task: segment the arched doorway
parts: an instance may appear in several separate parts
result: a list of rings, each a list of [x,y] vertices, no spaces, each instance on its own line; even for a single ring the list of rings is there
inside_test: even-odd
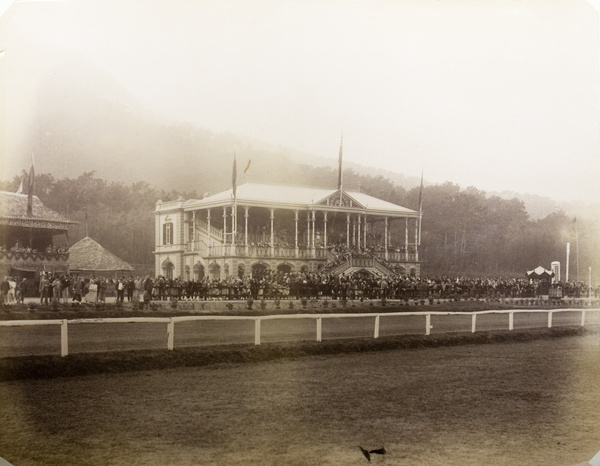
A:
[[[245,264],[241,263],[242,264],[238,264],[238,269],[237,267],[238,272],[238,276],[239,278],[243,278],[245,274]]]
[[[291,265],[286,263],[282,263],[277,266],[277,271],[279,272],[288,274],[292,272],[292,267]]]
[[[165,260],[167,261],[163,262],[162,269],[162,274],[165,278],[172,279],[173,279],[174,268],[174,264],[169,260]]]
[[[398,266],[393,267],[393,271],[397,274],[400,275],[404,275],[406,272],[405,268],[402,266],[398,265]]]
[[[268,268],[267,264],[261,263],[256,263],[252,265],[252,277],[256,279],[256,278],[260,278],[265,275],[266,275]]]
[[[216,279],[219,280],[221,279],[221,269],[219,265],[217,263],[213,262],[213,263],[209,265],[208,269],[209,273],[209,278],[212,280]]]
[[[205,270],[203,265],[199,263],[198,263],[194,265],[194,280],[196,281],[200,281],[205,275]]]

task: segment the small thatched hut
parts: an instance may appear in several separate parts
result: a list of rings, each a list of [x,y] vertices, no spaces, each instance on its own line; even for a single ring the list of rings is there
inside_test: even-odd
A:
[[[69,248],[69,269],[72,274],[85,277],[96,276],[115,277],[124,273],[133,271],[133,267],[123,260],[113,254],[91,238],[86,236]]]

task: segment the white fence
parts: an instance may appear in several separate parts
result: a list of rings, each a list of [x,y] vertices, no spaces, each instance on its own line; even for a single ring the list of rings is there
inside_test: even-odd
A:
[[[475,334],[477,325],[477,317],[486,314],[503,314],[508,315],[508,330],[514,330],[514,314],[530,314],[543,313],[547,314],[547,327],[552,328],[553,313],[581,313],[580,325],[584,327],[586,319],[586,313],[593,312],[600,312],[600,309],[569,309],[537,310],[498,310],[471,312],[415,312],[344,314],[303,314],[252,316],[190,316],[166,317],[136,317],[114,318],[31,320],[0,321],[0,327],[11,327],[57,325],[61,325],[61,356],[67,356],[69,352],[68,331],[69,325],[108,323],[167,323],[167,350],[174,350],[175,322],[245,320],[254,321],[254,345],[261,345],[261,322],[266,320],[285,319],[314,319],[316,324],[316,341],[322,341],[322,319],[359,318],[374,318],[374,325],[373,338],[379,338],[380,328],[380,317],[402,316],[425,316],[425,335],[431,335],[431,316],[471,316],[471,332]]]

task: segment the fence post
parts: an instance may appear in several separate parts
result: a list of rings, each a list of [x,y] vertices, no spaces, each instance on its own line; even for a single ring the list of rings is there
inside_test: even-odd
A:
[[[260,345],[261,343],[261,319],[256,317],[255,322],[255,345]]]
[[[476,332],[476,320],[477,314],[473,313],[472,315],[472,319],[471,332],[474,333]]]
[[[585,324],[585,319],[586,311],[584,308],[582,311],[581,322],[581,326],[584,326]]]
[[[167,333],[167,344],[168,350],[173,350],[174,348],[174,322],[172,318],[171,318],[168,324]]]
[[[431,314],[427,314],[426,317],[426,335],[430,335],[431,329]]]
[[[380,319],[380,315],[378,313],[375,318],[374,337],[375,339],[379,338]]]
[[[319,317],[317,318],[316,319],[316,341],[321,342],[322,340],[322,319],[323,318]]]
[[[514,327],[514,314],[513,312],[509,312],[509,330],[511,330],[512,331]]]
[[[552,326],[552,319],[553,313],[552,311],[548,311],[548,328],[551,328]]]
[[[61,356],[64,357],[68,355],[68,323],[66,319],[63,319],[61,325]]]

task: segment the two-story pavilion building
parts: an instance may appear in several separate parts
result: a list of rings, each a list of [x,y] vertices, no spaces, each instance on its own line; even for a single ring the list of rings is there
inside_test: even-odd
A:
[[[326,265],[337,264],[336,272],[341,273],[349,269],[358,268],[419,275],[418,244],[419,212],[355,191],[246,183],[237,187],[236,192],[231,189],[199,199],[180,199],[168,202],[157,201],[155,212],[155,270],[157,275],[188,280],[198,280],[204,277],[222,279],[232,275],[244,276],[260,270],[277,270],[286,272],[317,271]]]
[[[0,272],[3,276],[8,275],[33,279],[37,280],[41,272],[46,271],[68,273],[68,227],[74,223],[44,205],[37,196],[30,196],[23,194],[0,191]],[[57,243],[64,244],[61,248],[56,247]]]

